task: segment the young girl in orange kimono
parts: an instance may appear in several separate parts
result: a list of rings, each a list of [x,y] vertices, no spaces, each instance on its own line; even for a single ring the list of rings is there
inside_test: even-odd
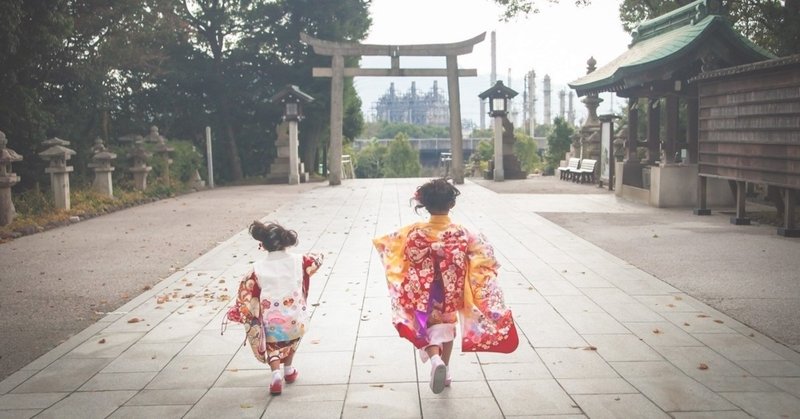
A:
[[[456,333],[457,317],[461,319],[462,351],[513,352],[518,344],[518,338],[510,310],[505,306],[502,293],[497,282],[497,271],[499,265],[494,257],[493,250],[483,237],[450,220],[448,214],[460,192],[444,179],[436,179],[418,187],[414,199],[418,202],[415,209],[424,208],[430,213],[430,220],[409,225],[393,233],[373,240],[384,265],[392,304],[393,322],[401,337],[410,340],[419,351],[423,361],[431,360],[430,387],[434,393],[439,393],[452,382],[448,366]]]

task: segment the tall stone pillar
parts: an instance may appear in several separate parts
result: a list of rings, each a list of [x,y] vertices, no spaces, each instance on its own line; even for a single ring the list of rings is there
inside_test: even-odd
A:
[[[23,160],[23,158],[13,150],[7,147],[8,142],[5,134],[0,130],[0,226],[4,226],[10,224],[14,220],[16,213],[11,194],[11,188],[22,179],[12,171],[11,163]]]
[[[95,145],[92,149],[94,153],[89,167],[93,169],[95,173],[93,184],[93,189],[103,195],[113,198],[112,172],[116,169],[111,165],[111,161],[117,158],[117,155],[108,151],[104,145],[101,138],[98,137],[95,141]]]
[[[136,141],[133,149],[131,153],[131,157],[133,160],[133,166],[129,170],[134,175],[134,188],[142,191],[147,188],[147,177],[150,171],[152,171],[152,167],[147,166],[147,160],[152,154],[144,149],[141,141]]]
[[[503,129],[502,116],[494,116],[493,119],[494,147],[494,167],[493,178],[496,182],[505,180],[505,174],[503,162]]]
[[[44,159],[49,161],[50,165],[45,170],[46,173],[50,174],[52,190],[56,208],[67,210],[71,209],[70,194],[70,187],[69,174],[75,169],[71,166],[67,166],[66,161],[70,159],[76,152],[66,147],[70,142],[55,137],[42,142],[48,148],[38,155]]]
[[[597,109],[603,100],[599,98],[597,93],[587,94],[582,101],[586,106],[588,113],[587,118],[580,130],[581,144],[583,148],[582,158],[594,159],[599,161],[600,157],[600,135],[599,135],[601,123],[597,115]],[[596,61],[592,56],[587,62],[587,75],[596,70]]]

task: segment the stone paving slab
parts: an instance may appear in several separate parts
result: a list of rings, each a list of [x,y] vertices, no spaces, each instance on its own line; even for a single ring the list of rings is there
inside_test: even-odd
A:
[[[370,239],[422,218],[409,207],[409,199],[421,179],[347,181],[341,186],[305,192],[265,217],[297,230],[300,240],[298,251],[324,251],[325,267],[312,280],[310,299],[314,308],[311,325],[295,360],[301,377],[278,398],[267,395],[268,368],[254,361],[249,348],[242,346],[243,330],[235,323],[221,336],[220,325],[239,278],[260,255],[254,241],[243,230],[139,296],[0,383],[0,418],[23,417],[94,418],[156,417],[225,418],[292,416],[330,418],[525,417],[594,418],[617,417],[794,417],[800,412],[800,355],[533,213],[503,196],[470,183],[465,184],[452,218],[487,235],[502,265],[500,280],[516,318],[521,338],[520,348],[512,355],[461,353],[457,345],[453,358],[454,386],[435,396],[427,389],[428,366],[421,363],[410,345],[395,336],[389,323],[389,304],[382,269]]]

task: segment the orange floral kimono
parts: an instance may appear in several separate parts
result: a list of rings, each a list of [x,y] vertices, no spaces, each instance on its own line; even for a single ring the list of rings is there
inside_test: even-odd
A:
[[[401,337],[410,340],[418,349],[428,345],[427,327],[431,324],[432,302],[436,300],[444,318],[457,312],[461,323],[462,351],[476,351],[509,353],[514,351],[519,343],[511,312],[505,305],[502,292],[497,282],[497,271],[499,265],[494,256],[493,249],[481,235],[475,235],[460,225],[452,223],[447,215],[433,215],[427,223],[421,222],[404,227],[398,231],[372,241],[380,254],[385,269],[393,311],[393,322]]]
[[[282,360],[296,350],[306,330],[310,315],[307,304],[310,277],[318,270],[322,263],[322,255],[311,254],[299,255],[291,254],[284,251],[269,252],[265,259],[254,264],[252,268],[241,280],[234,306],[229,309],[226,320],[244,324],[246,338],[257,360],[268,364],[273,357]]]

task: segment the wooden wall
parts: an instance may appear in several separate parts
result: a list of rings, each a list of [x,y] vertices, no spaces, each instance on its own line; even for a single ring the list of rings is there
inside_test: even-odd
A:
[[[793,56],[797,59],[772,60],[780,65],[771,65],[767,62],[718,71],[710,78],[698,77],[699,107],[699,124],[698,159],[700,175],[768,184],[800,190],[800,56]]]

